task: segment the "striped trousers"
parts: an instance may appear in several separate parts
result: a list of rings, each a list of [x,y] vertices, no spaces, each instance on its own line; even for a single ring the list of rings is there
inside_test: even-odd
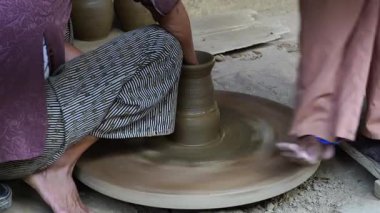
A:
[[[0,179],[4,180],[24,177],[46,168],[60,158],[69,147],[88,135],[106,139],[123,139],[141,137],[148,137],[171,134],[174,130],[178,84],[182,62],[182,52],[179,42],[165,30],[157,26],[150,26],[126,33],[93,51],[87,53],[66,63],[53,73],[46,82],[48,121],[47,137],[43,155],[32,160],[9,162],[0,164]]]

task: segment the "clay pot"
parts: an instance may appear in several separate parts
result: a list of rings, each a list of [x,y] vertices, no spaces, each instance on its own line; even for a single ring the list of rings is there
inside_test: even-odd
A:
[[[145,26],[150,25],[155,23],[155,22],[150,12],[140,3],[138,3],[133,0],[114,0],[114,4],[116,13],[116,15],[121,25],[121,27],[124,31],[128,31],[136,29]]]
[[[74,37],[78,39],[88,41],[100,39],[106,37],[110,32],[112,28],[114,13],[112,0],[72,0],[72,12],[71,16],[73,24],[74,33]]]
[[[172,137],[176,141],[182,144],[194,146],[195,145],[205,145],[219,139],[220,135],[220,113],[214,95],[214,90],[211,76],[211,72],[215,62],[214,57],[209,53],[197,51],[197,55],[199,63],[198,65],[183,65],[180,82],[179,81],[178,104],[177,111],[175,132]]]

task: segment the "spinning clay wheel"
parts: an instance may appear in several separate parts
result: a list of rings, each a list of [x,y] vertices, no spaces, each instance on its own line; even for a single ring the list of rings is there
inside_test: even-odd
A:
[[[78,179],[91,188],[105,195],[124,201],[148,206],[175,209],[206,209],[221,208],[253,203],[279,195],[296,187],[308,179],[317,169],[318,165],[311,167],[299,167],[283,159],[275,149],[276,141],[285,140],[291,117],[291,110],[285,106],[257,97],[231,92],[214,91],[210,74],[214,63],[213,55],[203,52],[197,52],[200,64],[193,66],[184,65],[180,82],[175,134],[164,137],[156,137],[132,140],[125,142],[99,142],[86,152],[77,164],[76,175]]]

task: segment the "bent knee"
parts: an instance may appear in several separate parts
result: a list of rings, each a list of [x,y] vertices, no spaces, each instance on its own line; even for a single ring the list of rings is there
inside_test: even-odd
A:
[[[182,64],[183,59],[183,55],[182,48],[179,41],[170,33],[168,31],[157,25],[153,25],[147,27],[152,35],[155,41],[154,41],[152,46],[150,47],[154,50],[155,50],[160,57],[169,57],[171,61],[172,60],[176,61],[177,63]]]
[[[163,63],[170,63],[171,71],[176,72],[180,72],[181,67],[183,59],[183,54],[181,46],[179,41],[171,34],[167,31],[161,27],[157,25],[151,25],[131,31],[122,35],[122,40],[132,42],[129,49],[134,49],[138,50],[136,56],[141,58],[139,59],[145,62],[141,64],[148,64],[159,61]]]

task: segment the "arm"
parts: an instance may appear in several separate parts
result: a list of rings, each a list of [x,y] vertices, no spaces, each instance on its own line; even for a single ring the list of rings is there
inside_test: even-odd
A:
[[[196,64],[198,63],[195,52],[192,38],[192,34],[191,29],[189,17],[183,4],[180,0],[168,11],[160,11],[156,8],[160,6],[156,4],[154,8],[152,4],[144,4],[151,12],[156,21],[165,29],[178,39],[182,47],[184,58],[185,63],[190,64]],[[156,0],[155,2],[159,3],[165,0]],[[163,7],[163,9],[169,9],[164,7]],[[174,0],[168,0],[171,1],[176,1]]]
[[[64,45],[65,53],[65,62],[67,62],[81,55],[83,53],[80,50],[69,43],[67,42],[66,41]]]

